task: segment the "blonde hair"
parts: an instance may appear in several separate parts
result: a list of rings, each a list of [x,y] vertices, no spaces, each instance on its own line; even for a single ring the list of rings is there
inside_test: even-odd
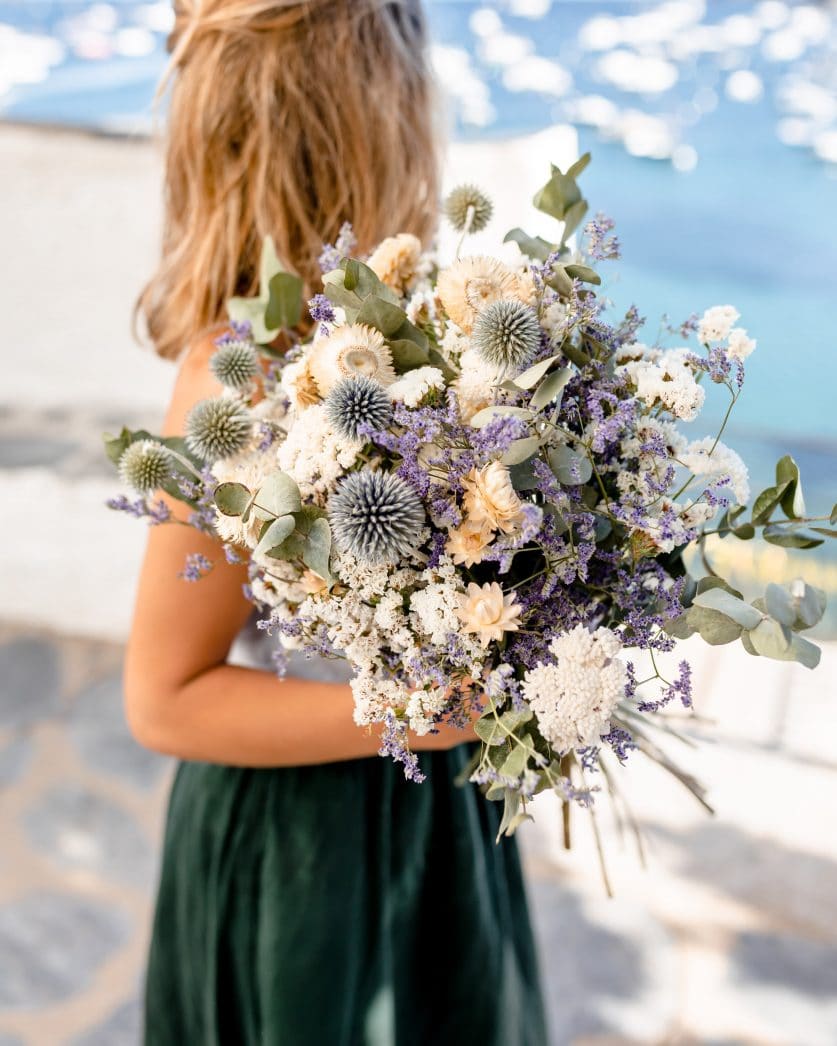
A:
[[[435,227],[438,185],[438,137],[433,115],[433,91],[426,63],[424,22],[418,0],[185,0],[176,6],[176,25],[170,41],[172,86],[168,125],[163,242],[161,264],[136,303],[159,355],[172,358],[222,318],[228,297],[256,293],[262,238],[272,234],[281,262],[304,279],[307,293],[314,293],[319,277],[317,258],[323,243],[334,241],[344,221],[352,222],[360,251],[370,251],[383,237],[406,230],[427,243]]]

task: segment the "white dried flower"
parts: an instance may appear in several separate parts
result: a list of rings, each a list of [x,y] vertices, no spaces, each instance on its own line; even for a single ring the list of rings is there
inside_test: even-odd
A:
[[[706,310],[698,325],[698,337],[701,343],[705,345],[724,339],[730,332],[734,324],[740,317],[740,313],[731,305],[713,306]]]
[[[219,484],[231,482],[243,484],[252,493],[258,490],[264,483],[271,472],[275,471],[275,467],[269,455],[257,454],[242,454],[216,462],[212,467],[212,473]],[[215,530],[223,541],[253,549],[258,543],[260,530],[264,522],[252,515],[246,524],[240,516],[228,516],[216,511],[215,522]]]
[[[497,582],[486,583],[481,586],[470,582],[465,594],[459,596],[458,616],[466,633],[477,634],[482,647],[486,648],[491,641],[501,641],[505,632],[518,630],[522,608],[517,604],[515,592],[505,594]]]
[[[463,481],[464,492],[463,507],[468,521],[475,524],[485,524],[504,533],[511,533],[517,529],[522,521],[522,503],[513,486],[508,468],[496,459],[480,469],[473,467]]]
[[[433,389],[442,390],[445,386],[444,374],[437,368],[430,366],[423,366],[418,368],[408,371],[395,381],[387,390],[391,400],[395,402],[402,402],[409,407],[417,407],[425,396]]]
[[[346,440],[335,433],[328,421],[323,405],[317,404],[306,409],[295,419],[276,454],[276,463],[281,470],[288,473],[297,483],[304,500],[310,498],[319,504],[323,504],[325,497],[345,470],[353,465],[362,447],[362,442]]]
[[[729,488],[738,504],[746,504],[749,499],[750,493],[748,469],[738,453],[712,437],[707,437],[691,443],[681,452],[680,459],[683,465],[697,476],[704,477],[709,482],[726,476],[730,479]]]
[[[468,568],[482,561],[484,552],[494,538],[495,534],[493,527],[485,520],[479,521],[465,520],[459,527],[450,531],[446,545],[446,550],[456,565],[463,565]]]
[[[415,236],[406,232],[383,240],[367,260],[366,264],[384,284],[400,294],[404,294],[416,275],[422,251],[421,241]]]
[[[534,283],[529,279],[523,278],[497,259],[483,256],[473,256],[460,259],[439,274],[436,291],[450,319],[464,331],[470,334],[477,316],[481,310],[491,303],[505,299],[515,299],[530,305],[534,304],[535,296]]]
[[[729,357],[742,361],[748,357],[755,349],[757,344],[756,340],[749,337],[745,329],[741,328],[734,328],[729,334],[727,346],[727,353]]]
[[[657,363],[644,359],[628,361],[619,368],[628,373],[636,388],[637,396],[650,406],[661,406],[674,416],[683,420],[693,420],[701,409],[705,399],[705,390],[696,381],[684,350],[669,350],[661,355]]]
[[[373,328],[359,323],[333,329],[330,334],[315,341],[309,353],[309,368],[322,396],[326,396],[342,377],[364,376],[372,378],[385,386],[391,385],[397,377],[392,365],[392,357],[382,334]]]
[[[625,664],[616,657],[622,646],[619,638],[611,629],[599,628],[590,633],[583,625],[577,625],[570,631],[553,639],[549,648],[555,659],[555,664],[540,664],[527,672],[522,687],[523,695],[535,713],[542,733],[558,753],[565,753],[575,748],[598,744],[601,735],[608,732],[611,715],[624,694],[628,676]]]

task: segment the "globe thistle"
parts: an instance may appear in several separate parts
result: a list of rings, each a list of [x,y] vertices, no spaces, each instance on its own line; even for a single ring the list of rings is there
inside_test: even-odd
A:
[[[361,424],[367,424],[376,429],[384,429],[391,419],[392,409],[389,397],[383,386],[371,377],[363,376],[342,378],[334,385],[325,402],[326,415],[333,429],[341,436],[350,440],[357,440],[361,437],[360,428]]]
[[[518,369],[526,366],[532,361],[541,344],[541,331],[537,316],[532,308],[517,300],[508,299],[491,303],[477,316],[473,331],[473,345],[485,361],[498,368],[511,368]]]
[[[219,459],[230,457],[243,449],[251,434],[251,418],[246,408],[234,399],[219,397],[198,402],[192,409],[186,419],[186,442],[190,450],[206,461],[213,462]]]
[[[469,208],[473,208],[471,220],[468,231],[472,233],[477,233],[486,227],[492,217],[493,207],[491,200],[477,187],[471,184],[464,184],[454,188],[445,199],[443,207],[446,218],[457,232],[463,232],[467,226]]]
[[[211,358],[210,369],[221,384],[236,390],[244,389],[258,374],[259,369],[255,347],[251,343],[241,340],[230,340],[221,345]]]
[[[336,545],[343,551],[351,553],[363,564],[393,564],[416,548],[425,522],[425,513],[418,495],[404,480],[394,474],[378,471],[361,471],[347,475],[329,501],[329,516]]]
[[[172,460],[169,451],[161,444],[155,440],[142,440],[131,443],[120,457],[118,468],[121,480],[141,494],[147,494],[161,488],[172,475]]]

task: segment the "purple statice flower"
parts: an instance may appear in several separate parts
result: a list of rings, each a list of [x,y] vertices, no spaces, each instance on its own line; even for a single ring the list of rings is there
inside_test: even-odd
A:
[[[437,567],[445,551],[447,536],[443,531],[435,531],[431,534],[427,565],[430,570]]]
[[[667,684],[661,689],[659,698],[655,701],[640,700],[637,707],[640,712],[656,712],[667,705],[678,696],[684,707],[692,707],[692,671],[689,662],[684,660],[679,663],[677,676],[673,682]]]
[[[357,244],[351,223],[344,221],[334,244],[325,244],[318,260],[322,272],[326,273],[339,267],[342,261],[350,256]]]
[[[201,553],[190,553],[186,558],[184,569],[179,573],[179,577],[188,582],[196,582],[209,573],[213,567],[214,563]]]
[[[308,303],[309,311],[312,319],[316,322],[325,324],[334,322],[336,318],[333,305],[325,295],[320,293],[315,295]]]
[[[166,503],[161,499],[151,502],[144,498],[139,498],[133,501],[124,495],[108,498],[105,505],[110,509],[123,512],[135,518],[146,518],[151,526],[168,522],[171,518],[171,513]]]
[[[638,332],[646,322],[645,318],[640,315],[636,306],[632,304],[628,309],[623,320],[614,330],[614,340],[618,347],[632,343],[636,340],[636,336]]]
[[[418,758],[409,748],[407,724],[397,718],[391,709],[387,711],[381,738],[381,745],[378,755],[389,756],[395,761],[403,764],[405,779],[418,783],[423,782],[425,777],[420,768]]]
[[[273,664],[275,673],[278,678],[282,679],[286,677],[289,665],[289,658],[288,653],[282,645],[277,645],[275,649],[271,652],[271,660]]]
[[[612,727],[607,734],[601,735],[600,740],[609,745],[619,761],[623,763],[627,760],[629,753],[637,748],[632,736],[628,730],[620,727]]]
[[[209,467],[205,467],[201,472],[201,484],[192,483],[194,508],[188,519],[189,525],[204,533],[214,535],[215,531],[214,526],[216,515],[213,495],[217,482]]]
[[[230,565],[242,564],[243,560],[237,549],[232,545],[226,542],[223,546],[225,561]]]
[[[214,344],[219,348],[223,347],[228,344],[239,341],[249,341],[252,336],[252,324],[248,321],[233,321],[229,322],[229,327],[219,337],[214,340]]]
[[[276,440],[277,436],[275,427],[269,422],[262,421],[258,424],[256,435],[259,441],[256,448],[258,452],[263,453],[270,449]]]
[[[617,236],[613,234],[615,223],[612,219],[600,212],[585,225],[584,232],[588,239],[586,247],[589,256],[597,260],[615,260],[621,257],[620,245]]]

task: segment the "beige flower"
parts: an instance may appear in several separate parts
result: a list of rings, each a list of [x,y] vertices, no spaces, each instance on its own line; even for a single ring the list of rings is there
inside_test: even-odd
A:
[[[494,529],[486,522],[477,522],[466,520],[457,528],[450,531],[446,546],[446,550],[451,556],[455,564],[470,567],[482,560],[482,553],[491,542],[494,536]]]
[[[306,595],[316,595],[328,589],[328,582],[318,574],[309,568],[305,568],[299,582],[300,587]]]
[[[496,582],[487,583],[480,586],[472,582],[468,586],[467,593],[460,596],[460,605],[457,614],[463,624],[465,632],[477,634],[484,649],[492,640],[501,641],[505,631],[518,631],[521,608],[515,601],[515,593],[504,594],[500,585]]]
[[[393,384],[396,379],[390,351],[379,331],[360,323],[337,328],[329,335],[315,342],[309,356],[309,368],[322,396],[326,396],[333,386],[343,377],[362,375],[373,378],[385,386]]]
[[[309,355],[301,359],[288,365],[283,369],[281,377],[281,384],[288,396],[294,409],[298,412],[321,401],[320,391],[311,371]]]
[[[484,256],[471,256],[459,260],[440,273],[437,283],[437,294],[450,319],[470,335],[478,313],[486,306],[498,300],[517,299],[529,304],[534,302],[535,288],[531,278],[524,278],[498,260]]]
[[[405,292],[415,277],[421,254],[422,246],[420,240],[412,234],[403,233],[383,240],[368,259],[366,263],[383,283],[400,294]]]
[[[514,489],[507,467],[495,460],[481,469],[472,468],[463,481],[465,491],[463,501],[463,506],[469,522],[479,524],[484,522],[492,528],[508,533],[513,532],[521,521],[522,515],[522,503]]]

